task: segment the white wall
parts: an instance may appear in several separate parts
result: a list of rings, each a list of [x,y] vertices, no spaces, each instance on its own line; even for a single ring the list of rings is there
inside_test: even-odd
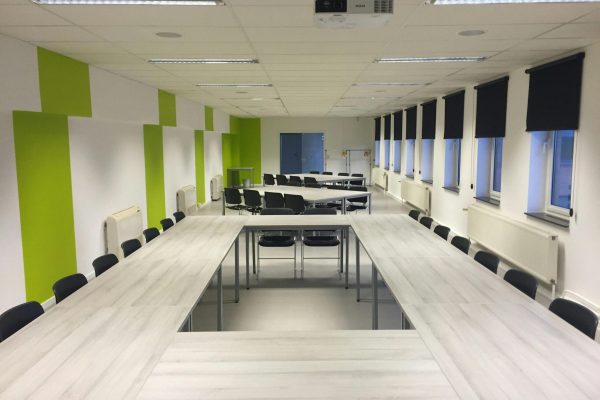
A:
[[[190,128],[196,130],[204,130],[205,124],[205,119],[204,106],[198,103],[179,97],[176,100],[177,126],[180,127]]]
[[[195,185],[196,181],[195,174],[195,140],[194,131],[190,129],[169,127],[163,127],[163,134],[164,173],[165,193],[165,201],[167,217],[172,217],[173,213],[177,210],[176,196],[177,190],[184,186],[191,185]]]
[[[214,176],[223,174],[222,155],[222,142],[221,138],[222,134],[219,132],[204,132],[204,146],[205,168],[205,192],[206,202],[211,201],[210,181]]]

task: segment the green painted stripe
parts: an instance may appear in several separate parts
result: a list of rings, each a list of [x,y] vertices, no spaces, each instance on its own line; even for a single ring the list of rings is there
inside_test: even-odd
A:
[[[45,301],[53,295],[51,288],[55,281],[77,271],[70,160],[68,125],[67,115],[14,111],[13,116],[13,126],[17,173],[26,293],[26,300]]]
[[[37,48],[41,105],[43,112],[88,117],[92,117],[92,110],[90,90],[89,68],[87,64],[83,63],[62,55],[42,48]]]
[[[205,130],[208,131],[214,131],[214,129],[213,108],[211,107],[205,106],[204,110],[205,112]]]
[[[199,203],[203,203],[206,201],[205,196],[205,173],[204,150],[204,132],[200,130],[195,131],[195,163],[197,202]]]
[[[176,97],[172,94],[162,90],[158,90],[159,119],[159,124],[165,126],[177,126],[176,109]]]
[[[164,173],[163,146],[163,131],[161,126],[155,125],[144,125],[144,144],[145,166],[147,221],[148,227],[154,227],[161,228],[160,220],[165,218],[166,213],[165,196]]]

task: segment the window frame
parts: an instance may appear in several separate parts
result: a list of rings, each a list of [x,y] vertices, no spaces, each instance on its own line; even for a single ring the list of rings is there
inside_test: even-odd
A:
[[[415,159],[414,161],[416,149],[416,139],[407,139],[406,142],[406,169],[405,176],[414,179],[415,163]],[[408,161],[411,160],[412,164],[409,169]],[[412,151],[412,156],[409,155],[409,151]]]
[[[504,137],[492,137],[490,145],[490,167],[489,172],[490,170],[489,181],[489,197],[495,200],[500,201],[501,197],[501,191],[494,191],[494,179],[496,151],[496,140],[499,139],[504,140]],[[502,160],[500,160],[500,164],[501,168],[500,173],[500,180],[502,176]],[[502,158],[504,153],[502,148]],[[502,147],[504,144],[502,142]]]
[[[454,189],[459,190],[460,186],[461,174],[462,138],[453,138],[451,139],[443,139],[446,141],[451,141],[445,143],[445,157],[451,156],[453,158],[451,166],[452,172],[445,169],[444,174],[445,174],[444,179],[445,183],[444,187],[448,189]],[[447,185],[449,173],[452,178],[456,177],[456,180],[451,182]],[[452,149],[448,152],[448,144],[452,145]],[[445,163],[446,168],[449,165]]]
[[[420,157],[420,179],[421,181],[429,184],[433,184],[434,155],[435,151],[434,149],[435,145],[435,139],[421,139],[421,144],[420,148],[421,152]],[[424,178],[424,171],[428,171],[430,176]],[[428,157],[425,157],[425,153],[427,151],[429,152]],[[429,165],[425,165],[427,161]]]
[[[573,129],[574,130],[564,130],[573,132],[573,146],[572,161],[573,165],[571,169],[571,199],[569,208],[565,208],[558,206],[552,204],[552,191],[554,167],[555,150],[556,134],[562,130],[547,131],[546,134],[547,135],[545,144],[546,148],[546,151],[552,151],[546,157],[546,177],[545,200],[545,213],[562,219],[570,217],[570,213],[572,208],[573,192],[573,185],[575,169],[575,163],[577,135],[577,131]]]
[[[381,154],[381,149],[380,140],[376,140],[375,143],[374,162],[374,166],[376,167],[380,167],[381,161],[380,162]]]
[[[394,139],[396,140],[393,140],[393,172],[400,173],[401,171],[402,156],[401,152],[402,146],[402,140],[398,139]]]

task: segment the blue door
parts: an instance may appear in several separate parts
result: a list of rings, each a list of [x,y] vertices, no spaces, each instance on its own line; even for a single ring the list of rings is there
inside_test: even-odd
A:
[[[307,173],[312,170],[319,171],[323,171],[324,165],[324,142],[323,133],[281,133],[280,142],[280,168],[282,174],[292,174]]]

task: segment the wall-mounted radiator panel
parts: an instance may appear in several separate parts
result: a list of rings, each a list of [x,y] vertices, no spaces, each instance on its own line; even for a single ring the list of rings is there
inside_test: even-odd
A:
[[[378,167],[372,169],[372,174],[371,181],[377,186],[385,190],[387,189],[387,176],[384,170]]]
[[[136,238],[142,241],[143,222],[143,218],[140,207],[134,206],[118,212],[109,216],[106,221],[105,226],[105,232],[107,253],[112,253],[116,255],[121,259],[123,258],[123,253],[121,247],[121,243],[130,239]]]
[[[222,195],[223,189],[223,176],[221,175],[217,175],[211,179],[210,184],[211,198],[213,201],[220,200]]]
[[[187,215],[192,215],[196,213],[197,209],[197,202],[196,187],[192,185],[188,185],[181,188],[177,191],[177,210],[182,211]]]
[[[510,263],[534,275],[537,279],[550,284],[555,284],[557,279],[558,259],[558,237],[551,233],[534,227],[528,224],[510,218],[476,205],[470,205],[468,211],[468,233],[471,238],[492,251]]]
[[[431,199],[429,187],[411,180],[405,179],[401,181],[401,196],[403,200],[409,203],[415,207],[423,211],[425,214],[429,215],[430,211],[430,205]]]

